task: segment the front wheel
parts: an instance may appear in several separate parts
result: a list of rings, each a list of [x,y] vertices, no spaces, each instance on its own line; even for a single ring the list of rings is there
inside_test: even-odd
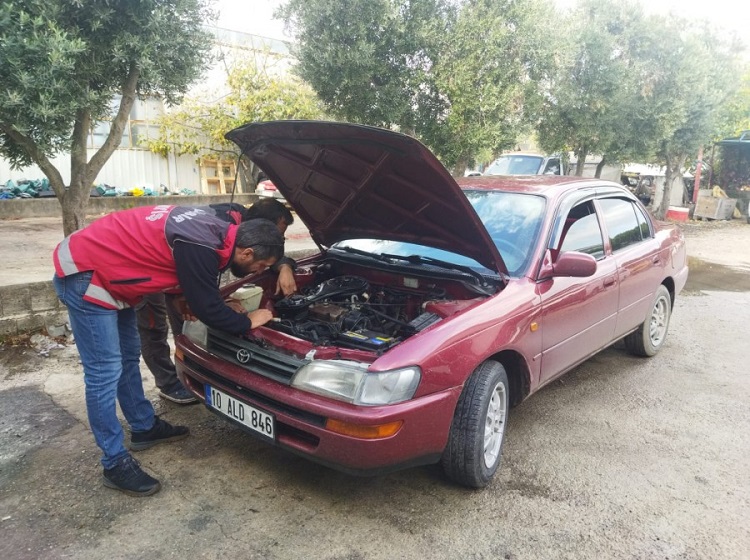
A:
[[[624,338],[627,350],[635,355],[647,357],[653,356],[660,350],[666,339],[671,313],[671,299],[670,294],[666,287],[660,285],[656,292],[651,311],[646,320],[632,333]]]
[[[495,473],[500,463],[509,407],[509,390],[507,374],[502,364],[494,361],[486,361],[475,370],[467,381],[458,402],[452,423],[447,444],[441,460],[442,467],[448,478],[469,487],[480,488],[487,485]]]

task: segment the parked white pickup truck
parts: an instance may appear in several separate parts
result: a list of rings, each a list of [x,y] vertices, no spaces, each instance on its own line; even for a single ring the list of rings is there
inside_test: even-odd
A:
[[[547,156],[541,154],[525,152],[512,152],[500,156],[490,164],[484,172],[484,175],[535,175],[539,174],[560,175],[567,175],[559,155]]]

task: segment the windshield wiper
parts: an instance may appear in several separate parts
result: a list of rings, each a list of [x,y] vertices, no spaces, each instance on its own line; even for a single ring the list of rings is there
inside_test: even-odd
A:
[[[453,263],[430,257],[425,257],[415,254],[406,256],[384,253],[377,254],[354,248],[345,246],[343,247],[334,247],[336,249],[363,256],[383,262],[403,261],[412,264],[425,264],[439,267],[451,270],[456,270],[468,274],[478,281],[479,286],[487,286],[486,278],[470,267]],[[504,273],[498,273],[501,280],[506,285],[508,278]]]
[[[376,260],[385,261],[384,255],[370,252],[354,248],[347,246],[341,247],[334,247],[334,249],[339,250],[371,258]]]
[[[470,275],[476,279],[480,285],[486,285],[485,277],[480,274],[470,267],[453,263],[430,257],[425,257],[418,255],[414,255],[404,256],[382,253],[381,256],[388,259],[400,260],[408,262],[412,264],[425,264],[459,271]],[[500,277],[504,280],[503,275],[500,273]]]

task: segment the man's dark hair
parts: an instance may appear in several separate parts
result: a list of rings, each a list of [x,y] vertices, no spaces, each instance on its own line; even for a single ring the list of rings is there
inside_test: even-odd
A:
[[[261,198],[244,211],[243,220],[260,218],[268,220],[276,224],[281,217],[287,225],[291,225],[294,221],[291,211],[283,204],[276,199],[267,197],[268,198]]]
[[[284,239],[275,223],[265,219],[252,219],[247,221],[243,221],[238,227],[236,239],[236,246],[240,248],[252,248],[254,251],[254,260],[264,260],[270,258],[280,259],[283,255],[284,251]]]

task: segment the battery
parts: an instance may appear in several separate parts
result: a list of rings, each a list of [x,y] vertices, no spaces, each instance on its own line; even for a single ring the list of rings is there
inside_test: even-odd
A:
[[[366,330],[361,330],[357,331],[346,331],[339,334],[337,338],[340,343],[348,345],[355,348],[370,350],[384,350],[391,347],[396,341],[396,339],[377,332]]]

